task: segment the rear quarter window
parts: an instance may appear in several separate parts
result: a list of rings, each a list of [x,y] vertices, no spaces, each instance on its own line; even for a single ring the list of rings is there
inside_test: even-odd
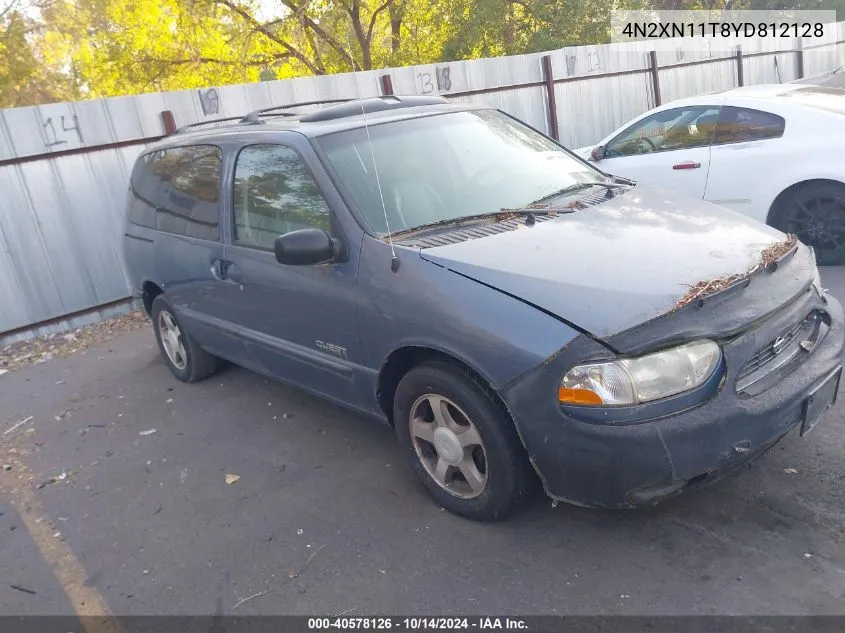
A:
[[[748,108],[725,106],[721,110],[715,132],[714,144],[726,144],[778,138],[783,136],[786,123],[784,118],[772,113]]]
[[[137,159],[130,178],[130,188],[127,213],[129,222],[146,227],[155,228],[156,224],[156,212],[158,191],[160,186],[160,178],[150,170],[151,154],[141,156]]]

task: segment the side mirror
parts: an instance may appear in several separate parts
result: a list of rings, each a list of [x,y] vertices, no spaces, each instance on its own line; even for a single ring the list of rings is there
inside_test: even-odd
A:
[[[591,153],[591,160],[597,162],[605,157],[605,147],[601,145],[594,147]]]
[[[280,264],[289,265],[311,265],[329,262],[335,258],[339,250],[335,241],[324,230],[313,228],[296,230],[284,234],[275,239],[274,250],[276,259]]]

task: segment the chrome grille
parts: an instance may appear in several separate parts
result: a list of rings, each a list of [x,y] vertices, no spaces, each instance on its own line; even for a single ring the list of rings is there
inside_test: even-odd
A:
[[[775,371],[785,366],[802,353],[810,352],[817,342],[821,321],[820,315],[815,312],[793,325],[768,342],[745,363],[737,374],[736,387],[737,391],[743,391],[762,380]],[[809,343],[810,347],[804,347]]]
[[[745,364],[738,374],[738,380],[744,377],[770,362],[782,351],[792,344],[795,338],[805,326],[805,321],[801,321],[792,326],[792,328],[770,341]]]

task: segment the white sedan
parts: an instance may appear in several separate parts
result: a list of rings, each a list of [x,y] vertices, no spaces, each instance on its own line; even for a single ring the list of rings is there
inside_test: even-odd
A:
[[[815,248],[820,265],[845,263],[845,90],[796,84],[745,87],[671,102],[648,112],[609,135],[596,146],[574,150],[580,157],[596,162],[602,171],[656,186],[675,189],[744,214],[796,235],[805,243]]]

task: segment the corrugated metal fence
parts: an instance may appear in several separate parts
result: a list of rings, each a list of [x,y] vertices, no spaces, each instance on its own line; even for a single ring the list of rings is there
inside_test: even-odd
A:
[[[722,41],[717,50],[693,49],[690,40],[668,40],[652,43],[599,45],[565,48],[547,53],[436,64],[344,74],[2,110],[0,114],[0,343],[84,324],[128,309],[128,289],[121,256],[122,217],[129,172],[137,154],[165,133],[165,120],[181,125],[224,116],[236,116],[258,108],[293,102],[385,94],[440,94],[455,100],[497,106],[575,148],[598,140],[629,119],[662,102],[741,85],[782,82],[827,71],[845,63],[845,22],[840,22],[823,45],[794,39],[744,41],[741,50],[731,41]]]

